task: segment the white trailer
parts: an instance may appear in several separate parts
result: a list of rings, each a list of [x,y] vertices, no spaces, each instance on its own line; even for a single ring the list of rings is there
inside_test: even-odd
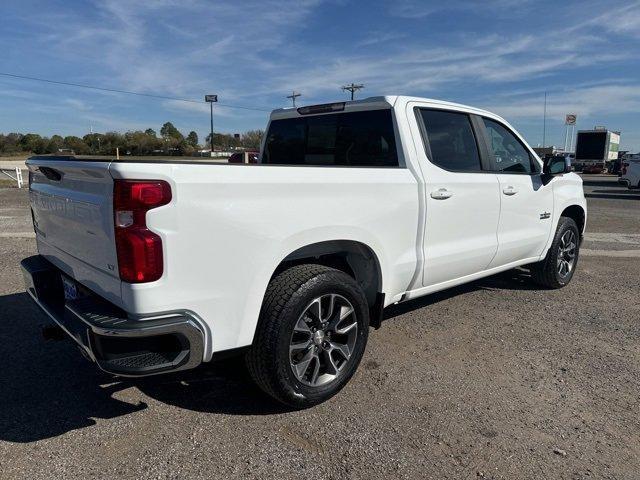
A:
[[[575,155],[575,165],[576,169],[592,173],[598,173],[604,170],[606,162],[618,159],[618,154],[620,139],[620,132],[616,132],[601,128],[596,128],[592,130],[580,130],[577,135]]]

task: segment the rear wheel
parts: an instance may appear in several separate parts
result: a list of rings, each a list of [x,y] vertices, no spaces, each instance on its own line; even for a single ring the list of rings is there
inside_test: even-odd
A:
[[[348,381],[356,370],[364,352],[368,336],[369,319],[367,303],[364,294],[353,278],[341,271],[318,265],[299,265],[286,270],[274,278],[268,287],[253,345],[246,357],[249,370],[256,383],[268,394],[280,402],[296,408],[308,407],[326,400],[337,393]]]
[[[545,259],[531,266],[532,279],[539,284],[551,288],[561,288],[567,285],[571,280],[575,272],[579,257],[579,253],[580,233],[576,223],[572,218],[566,217],[561,217],[555,234],[554,239]]]

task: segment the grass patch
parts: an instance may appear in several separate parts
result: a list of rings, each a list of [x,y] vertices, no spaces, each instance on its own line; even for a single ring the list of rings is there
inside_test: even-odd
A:
[[[8,179],[0,179],[0,188],[17,188],[17,181],[13,180],[6,178]]]

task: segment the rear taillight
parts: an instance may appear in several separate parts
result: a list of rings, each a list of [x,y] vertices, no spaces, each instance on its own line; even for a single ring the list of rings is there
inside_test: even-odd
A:
[[[627,167],[630,165],[627,163],[623,163],[622,168],[622,175],[626,175],[627,171]]]
[[[114,180],[114,215],[115,235],[119,272],[121,280],[130,283],[140,283],[158,280],[163,274],[163,263],[162,240],[158,235],[148,229],[146,223],[146,211],[166,204],[171,201],[171,188],[167,182],[159,180]]]

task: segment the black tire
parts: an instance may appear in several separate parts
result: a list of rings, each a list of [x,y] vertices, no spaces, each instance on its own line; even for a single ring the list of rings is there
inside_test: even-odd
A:
[[[569,284],[575,273],[578,264],[580,243],[580,232],[575,221],[571,218],[564,216],[560,218],[556,232],[551,246],[544,260],[532,265],[530,269],[533,281],[540,285],[553,289],[561,288]],[[573,263],[569,271],[563,276],[559,271],[558,257],[562,254],[560,250],[563,237],[568,232],[573,232],[575,240],[575,251]]]
[[[363,292],[353,278],[341,271],[320,265],[306,264],[292,267],[278,274],[270,283],[266,292],[253,344],[246,356],[246,362],[252,378],[261,389],[279,402],[295,408],[306,408],[325,401],[340,391],[356,371],[364,352],[367,342],[369,326],[369,312],[367,302]],[[333,380],[323,385],[311,386],[304,383],[294,374],[290,351],[294,326],[298,325],[302,316],[313,301],[327,295],[336,295],[348,300],[353,308],[353,323],[357,323],[357,328],[353,338],[354,343],[351,354]],[[321,348],[312,344],[311,348]]]

